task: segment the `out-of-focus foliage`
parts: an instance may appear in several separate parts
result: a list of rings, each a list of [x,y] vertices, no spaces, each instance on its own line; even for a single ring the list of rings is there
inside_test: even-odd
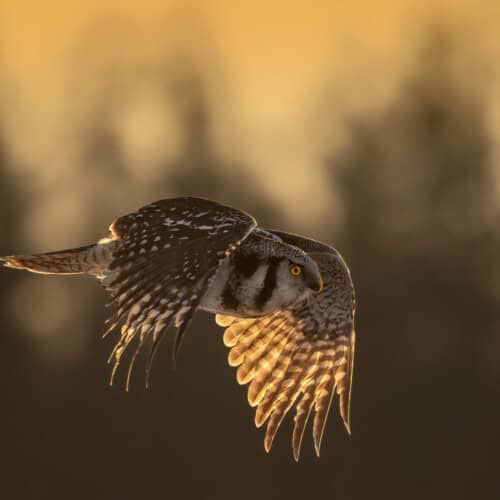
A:
[[[370,120],[353,119],[349,146],[329,160],[333,178],[339,177],[345,215],[342,233],[333,236],[348,257],[356,284],[359,307],[358,326],[360,337],[357,362],[357,381],[371,380],[370,389],[365,385],[354,397],[354,409],[358,397],[358,419],[370,414],[370,422],[363,431],[371,461],[370,474],[374,482],[386,473],[390,455],[393,480],[386,483],[385,498],[427,498],[487,496],[498,486],[493,479],[495,472],[492,443],[499,440],[493,422],[500,414],[500,405],[494,392],[499,381],[498,352],[498,297],[492,284],[499,279],[498,265],[500,252],[495,194],[494,167],[491,162],[491,142],[485,125],[484,102],[464,83],[454,78],[450,62],[453,48],[443,33],[436,33],[423,49],[418,63],[402,86],[400,96],[387,110]],[[422,484],[432,485],[432,491],[423,493]],[[406,481],[409,489],[404,495],[400,489]],[[459,473],[464,467],[469,471],[466,476]]]

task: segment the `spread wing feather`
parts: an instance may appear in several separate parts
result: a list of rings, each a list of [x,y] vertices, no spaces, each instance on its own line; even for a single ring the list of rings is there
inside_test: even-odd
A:
[[[349,432],[349,403],[353,367],[354,339],[353,319],[354,309],[353,293],[348,271],[337,272],[342,265],[334,254],[323,254],[316,255],[325,284],[323,292],[315,295],[311,294],[298,303],[284,310],[280,310],[263,317],[248,319],[217,315],[216,320],[219,325],[225,327],[224,344],[230,348],[228,359],[230,365],[237,367],[237,379],[240,384],[248,384],[248,401],[251,406],[256,406],[255,424],[258,428],[267,422],[264,444],[266,451],[269,451],[281,423],[292,407],[296,405],[292,442],[294,457],[298,461],[303,436],[310,415],[314,412],[312,433],[316,452],[318,456],[329,410],[335,391],[339,397],[339,409],[345,425]]]
[[[256,226],[255,219],[242,212],[210,201],[190,198],[178,198],[156,202],[118,219],[109,227],[116,247],[106,273],[102,277],[102,283],[111,294],[117,309],[107,333],[120,325],[120,337],[108,361],[113,364],[111,383],[118,368],[123,354],[133,341],[137,342],[128,370],[127,389],[134,362],[144,343],[151,337],[152,343],[146,369],[148,380],[153,359],[169,326],[173,323],[177,329],[173,352],[175,357],[188,324],[207,290],[220,264]]]

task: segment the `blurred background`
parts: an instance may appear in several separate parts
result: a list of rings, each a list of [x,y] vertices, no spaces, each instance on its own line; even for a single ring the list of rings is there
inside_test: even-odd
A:
[[[263,432],[253,428],[253,413],[227,362],[221,332],[208,314],[199,314],[186,338],[176,372],[171,369],[168,344],[159,355],[148,392],[138,368],[131,392],[109,387],[106,360],[115,339],[102,339],[106,295],[92,279],[51,278],[0,270],[0,346],[2,497],[16,499],[265,498],[422,499],[500,498],[499,458],[500,438],[500,265],[499,210],[500,190],[500,5],[497,0],[308,2],[304,1],[109,1],[3,0],[0,6],[0,255],[80,246],[105,236],[111,220],[157,199],[181,195],[203,196],[236,206],[255,215],[263,226],[301,232],[334,245],[349,263],[357,290],[357,346],[352,406],[352,438],[346,435],[334,405],[327,427],[321,460],[315,458],[308,430],[299,465],[292,462],[290,417],[282,426],[270,456],[263,451]]]

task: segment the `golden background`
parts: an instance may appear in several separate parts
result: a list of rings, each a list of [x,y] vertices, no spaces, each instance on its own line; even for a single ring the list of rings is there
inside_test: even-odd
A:
[[[500,351],[499,318],[500,5],[498,1],[284,1],[44,2],[3,0],[0,4],[0,254],[23,253],[78,246],[103,237],[111,220],[156,199],[181,195],[201,195],[248,210],[263,224],[309,235],[335,245],[349,262],[358,294],[358,337],[352,407],[354,436],[346,438],[333,405],[320,461],[315,460],[306,438],[300,465],[292,463],[289,424],[284,424],[270,457],[262,451],[262,432],[253,430],[252,413],[226,362],[220,333],[206,314],[196,320],[183,347],[177,371],[170,370],[167,345],[157,365],[151,391],[143,391],[139,375],[131,394],[107,386],[105,360],[113,339],[101,341],[105,294],[90,280],[52,279],[0,270],[1,374],[4,402],[2,422],[4,455],[9,459],[0,490],[9,498],[282,498],[497,498],[500,493],[498,476]]]

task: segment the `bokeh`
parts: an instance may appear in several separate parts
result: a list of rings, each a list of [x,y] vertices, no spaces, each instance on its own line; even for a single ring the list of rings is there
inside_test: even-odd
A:
[[[103,339],[106,293],[90,278],[50,278],[0,269],[0,376],[2,391],[2,498],[23,499],[253,498],[438,499],[499,498],[500,400],[500,205],[500,7],[497,1],[425,1],[283,2],[173,1],[157,3],[77,1],[8,1],[0,4],[0,256],[80,246],[104,237],[111,220],[154,200],[181,195],[204,196],[251,212],[262,225],[302,233],[336,246],[350,266],[357,293],[357,341],[352,406],[352,437],[345,434],[335,404],[328,422],[321,459],[316,459],[308,431],[299,465],[292,462],[290,416],[282,426],[269,456],[263,451],[263,432],[253,427],[253,412],[227,363],[220,330],[208,314],[199,313],[186,337],[175,372],[172,368],[168,341],[158,356],[149,391],[138,367],[129,394],[120,383],[109,388],[106,360],[115,339]]]

